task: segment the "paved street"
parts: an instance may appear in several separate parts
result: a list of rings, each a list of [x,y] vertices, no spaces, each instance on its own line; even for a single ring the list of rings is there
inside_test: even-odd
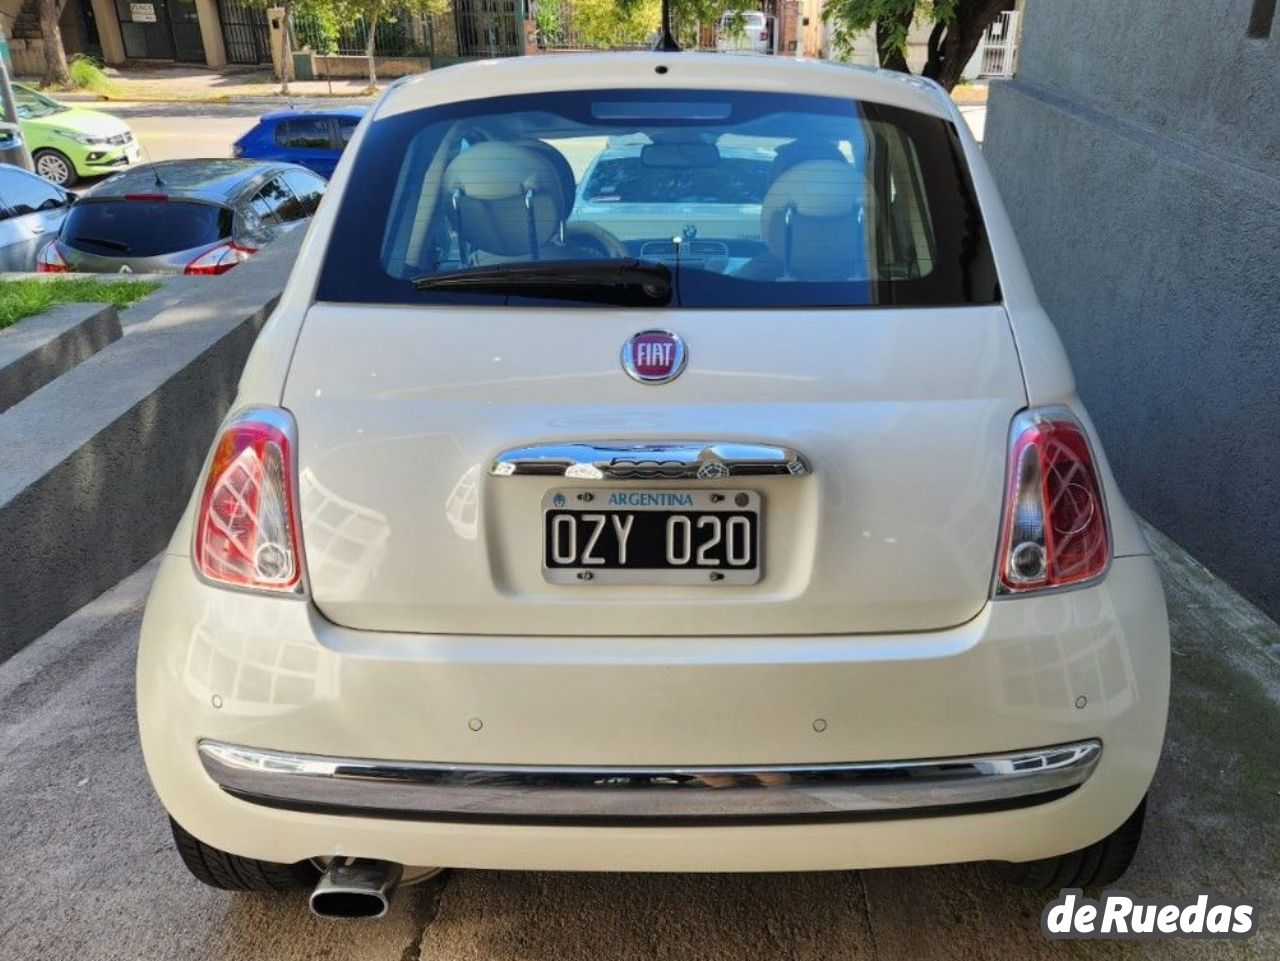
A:
[[[249,129],[262,114],[288,106],[285,100],[269,99],[243,103],[142,103],[108,102],[79,104],[85,107],[111,113],[129,123],[144,152],[144,158],[151,161],[230,156],[231,143]],[[309,100],[297,104],[309,108],[367,102],[350,100]]]
[[[424,890],[403,891],[383,923],[338,924],[311,919],[303,897],[234,896],[204,888],[187,875],[171,848],[163,813],[150,790],[137,746],[133,706],[134,655],[143,599],[152,571],[144,569],[0,667],[0,956],[6,961],[140,961],[341,958],[345,961],[642,959],[856,959],[1273,958],[1280,954],[1280,764],[1280,631],[1177,549],[1159,542],[1172,616],[1175,690],[1169,740],[1156,784],[1143,847],[1123,886],[1141,896],[1184,898],[1203,888],[1259,905],[1259,934],[1249,942],[1179,941],[1047,943],[1037,923],[1046,896],[1007,890],[982,866],[773,876],[657,876],[457,871],[439,896]]]

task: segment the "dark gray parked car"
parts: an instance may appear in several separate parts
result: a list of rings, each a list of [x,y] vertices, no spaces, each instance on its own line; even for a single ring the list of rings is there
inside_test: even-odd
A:
[[[151,273],[222,274],[287,230],[313,215],[327,182],[301,165],[227,159],[168,161],[140,166],[108,179],[80,199],[64,222],[57,238],[40,252],[38,269],[44,272]]]
[[[56,235],[75,197],[66,191],[18,167],[0,163],[0,271],[29,271],[35,268],[37,254],[52,236]]]

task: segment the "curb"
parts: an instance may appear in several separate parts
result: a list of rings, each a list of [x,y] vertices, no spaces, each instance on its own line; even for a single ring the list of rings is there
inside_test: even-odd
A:
[[[376,96],[362,92],[358,93],[339,92],[329,93],[294,93],[284,96],[278,93],[261,95],[171,96],[125,95],[115,96],[73,93],[58,93],[55,99],[66,103],[89,104],[155,104],[194,105],[277,104],[285,104],[299,100],[366,100],[372,103]]]

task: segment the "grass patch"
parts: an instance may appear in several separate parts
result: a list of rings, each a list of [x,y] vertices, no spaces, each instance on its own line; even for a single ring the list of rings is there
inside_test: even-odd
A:
[[[135,281],[103,280],[90,277],[0,281],[0,330],[5,328],[24,318],[41,313],[58,304],[77,302],[92,302],[113,304],[118,310],[126,307],[159,288],[162,284],[152,281]]]
[[[92,58],[82,56],[74,59],[68,65],[73,89],[89,91],[104,96],[112,96],[118,92],[118,87],[105,72],[100,64]]]

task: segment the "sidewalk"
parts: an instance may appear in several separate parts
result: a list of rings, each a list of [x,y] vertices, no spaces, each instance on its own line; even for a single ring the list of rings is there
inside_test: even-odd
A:
[[[68,102],[120,101],[125,102],[225,102],[249,99],[280,98],[280,84],[268,70],[248,69],[216,70],[191,66],[178,66],[173,68],[121,69],[110,74],[111,89],[103,93],[89,91],[51,92],[57,99]],[[366,78],[336,78],[331,81],[291,81],[288,99],[368,97]],[[25,77],[25,82],[37,87],[40,81]]]

